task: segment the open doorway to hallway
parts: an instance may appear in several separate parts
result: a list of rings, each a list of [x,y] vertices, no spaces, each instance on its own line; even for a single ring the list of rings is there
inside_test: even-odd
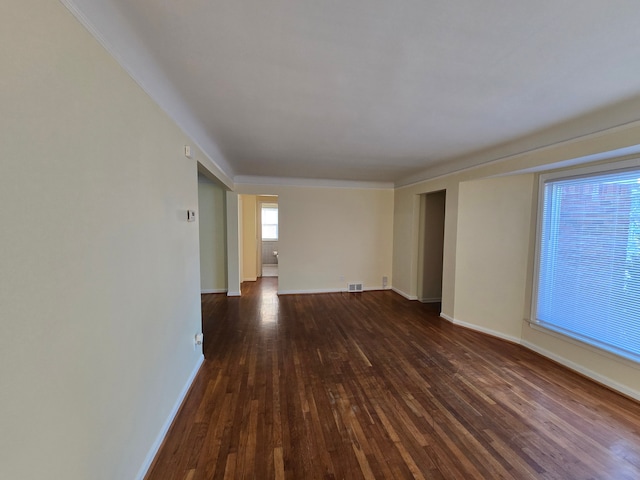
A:
[[[442,301],[442,281],[443,261],[446,190],[424,194],[420,196],[420,218],[417,289],[418,299],[424,303],[437,303]]]
[[[225,187],[215,180],[210,179],[202,173],[198,173],[198,216],[200,267],[200,282],[202,294],[221,293],[228,291],[227,270],[227,245],[226,198]]]
[[[241,255],[240,262],[241,278],[242,282],[253,282],[262,277],[279,277],[278,265],[280,253],[279,248],[279,220],[278,199],[277,195],[258,195],[240,194],[240,249]]]
[[[262,277],[278,277],[278,258],[279,254],[278,247],[278,238],[279,234],[278,223],[278,208],[277,197],[267,202],[263,201],[259,202],[260,225],[261,261]]]

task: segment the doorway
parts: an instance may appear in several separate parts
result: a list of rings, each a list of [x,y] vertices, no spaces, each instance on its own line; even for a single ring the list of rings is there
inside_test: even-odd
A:
[[[203,173],[198,173],[198,227],[199,231],[200,275],[201,294],[220,293],[226,293],[228,289],[227,282],[227,235],[226,212],[226,195],[224,187],[217,182],[208,178]]]
[[[443,190],[420,195],[420,222],[419,239],[417,293],[418,299],[424,303],[439,303],[442,299],[442,280],[443,262],[446,191]]]

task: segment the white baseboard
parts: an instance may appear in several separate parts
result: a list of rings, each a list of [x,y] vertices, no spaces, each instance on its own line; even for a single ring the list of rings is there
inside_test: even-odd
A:
[[[424,298],[418,300],[422,303],[441,303],[441,297],[437,297],[439,298]]]
[[[521,338],[510,335],[491,329],[469,323],[455,319],[454,319],[453,323],[464,327],[473,330],[495,337],[508,341],[512,343],[521,344]]]
[[[201,290],[201,294],[224,293],[228,292],[226,288],[223,289],[203,289]]]
[[[231,297],[240,296],[241,296],[241,293],[239,292],[227,291],[227,296]]]
[[[552,352],[542,348],[532,343],[523,340],[520,343],[525,347],[566,367],[595,381],[603,385],[621,393],[638,401],[640,401],[640,392],[636,390],[632,389],[613,380]]]
[[[406,293],[401,290],[394,287],[392,287],[391,290],[407,299],[408,300],[413,300],[411,301],[418,300],[418,297],[414,295],[410,295]]]
[[[245,278],[241,281],[244,282],[253,282],[257,281],[257,277],[248,277],[250,278]]]
[[[365,291],[378,291],[391,290],[391,287],[387,286],[388,287],[381,286],[378,286],[374,287],[367,287],[362,289]]]
[[[291,290],[279,290],[277,295],[309,294],[332,293],[346,293],[349,291],[346,289],[337,289],[313,289]],[[380,286],[376,287],[368,287],[362,289],[366,292],[371,291],[375,291],[390,290],[390,287],[385,287]]]
[[[338,289],[304,289],[302,290],[278,290],[278,295],[285,295],[306,294],[330,293],[338,293],[342,291]]]
[[[305,294],[311,294],[334,293],[342,293],[348,291],[345,289],[303,289],[299,290],[279,290],[277,295],[284,295]]]
[[[458,320],[443,313],[439,313],[441,317],[455,325],[457,325],[476,331],[487,334],[494,337],[502,339],[508,341],[512,343],[521,344],[521,339],[495,330]]]
[[[149,451],[136,477],[136,480],[143,480],[147,473],[170,427],[182,404],[192,384],[204,361],[204,356],[201,355],[178,397],[173,407]]]
[[[455,324],[455,322],[454,318],[449,316],[446,314],[442,312],[440,313],[440,317],[450,322]]]
[[[458,320],[443,313],[439,313],[442,318],[454,324],[477,331],[502,339],[519,344],[526,348],[552,360],[580,374],[633,399],[640,401],[640,391],[634,390],[607,377],[591,370],[583,366],[525,340],[471,324]]]

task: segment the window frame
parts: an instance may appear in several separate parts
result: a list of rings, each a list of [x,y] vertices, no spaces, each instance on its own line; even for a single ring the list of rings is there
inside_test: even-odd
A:
[[[640,355],[620,349],[608,346],[602,342],[593,341],[580,336],[577,332],[573,334],[560,328],[554,328],[547,323],[538,319],[537,311],[539,297],[540,271],[540,265],[542,249],[542,239],[544,216],[544,204],[545,200],[544,193],[546,184],[555,180],[568,180],[613,173],[640,169],[640,156],[634,158],[579,168],[566,169],[540,174],[538,179],[536,224],[535,237],[535,250],[533,270],[532,289],[529,324],[531,328],[542,331],[598,353],[627,362],[636,367],[640,366]]]
[[[274,241],[279,241],[279,208],[278,203],[266,202],[260,202],[260,235],[261,241],[265,242]],[[277,212],[278,218],[278,223],[275,224],[277,236],[274,238],[264,238],[264,227],[265,223],[263,221],[263,208],[275,208]],[[268,225],[275,225],[273,224],[265,224]]]

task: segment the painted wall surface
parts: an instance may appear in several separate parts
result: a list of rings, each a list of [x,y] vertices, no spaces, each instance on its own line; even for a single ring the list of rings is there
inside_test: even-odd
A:
[[[257,270],[257,199],[255,195],[241,195],[241,210],[242,234],[241,238],[242,242],[242,281],[256,281],[258,273]]]
[[[59,1],[28,0],[2,3],[0,21],[0,217],[0,479],[114,480],[136,478],[171,412],[203,355],[193,349],[193,335],[201,330],[198,243],[198,222],[186,223],[186,209],[198,209],[196,160],[183,157],[187,138],[115,62]]]
[[[337,188],[277,186],[238,186],[240,193],[278,194],[279,214],[279,293],[330,291],[341,291],[346,289],[347,282],[363,282],[366,289],[382,289],[382,276],[387,276],[391,285],[392,234],[393,230],[393,191],[388,189]]]
[[[225,190],[221,187],[202,175],[198,175],[198,207],[200,255],[200,274],[201,292],[206,293],[212,293],[223,292],[227,290],[226,253],[226,221]]]
[[[534,175],[528,174],[465,182],[460,183],[458,221],[455,310],[455,320],[473,325],[477,328],[519,342],[521,334],[527,275]]]
[[[228,296],[240,296],[240,291],[242,267],[241,251],[242,245],[241,239],[242,231],[241,227],[240,200],[240,196],[235,192],[226,191],[226,195],[227,243],[227,292]]]
[[[393,288],[409,298],[417,298],[417,274],[419,225],[420,221],[419,194],[446,189],[447,193],[443,271],[442,313],[445,318],[461,320],[478,329],[487,329],[487,320],[466,320],[460,317],[469,316],[472,306],[477,311],[492,312],[492,304],[505,290],[502,284],[484,285],[484,296],[476,295],[472,302],[469,293],[470,285],[481,283],[482,275],[477,280],[470,272],[460,283],[456,277],[466,270],[463,266],[458,268],[457,263],[469,257],[475,246],[471,238],[458,235],[458,227],[469,227],[469,194],[488,208],[500,201],[509,202],[513,200],[510,195],[501,200],[480,184],[466,186],[465,207],[459,208],[459,191],[462,183],[498,176],[549,171],[594,159],[601,163],[608,163],[602,157],[613,158],[617,153],[636,146],[640,137],[640,121],[626,125],[491,162],[482,166],[396,189],[395,196],[393,258]],[[520,338],[521,343],[604,383],[640,399],[640,366],[603,353],[569,339],[531,328],[527,324],[521,329]],[[514,226],[526,252],[526,274],[523,290],[515,295],[518,299],[508,307],[510,317],[515,314],[515,303],[523,303],[519,319],[530,319],[533,270],[535,251],[535,220],[537,212],[537,187],[529,190],[530,199],[526,200],[518,193],[514,199],[529,225],[529,240],[522,240],[523,227],[519,220]],[[493,266],[493,277],[513,277],[513,268],[505,261],[497,261]],[[514,324],[506,330],[517,340],[518,327]],[[461,213],[465,218],[460,224],[457,219]],[[502,325],[488,323],[490,328]],[[457,254],[458,248],[463,250],[462,256]],[[526,211],[526,204],[531,205],[530,211]],[[457,295],[462,295],[463,299],[458,302]],[[506,311],[498,313],[504,317]]]

